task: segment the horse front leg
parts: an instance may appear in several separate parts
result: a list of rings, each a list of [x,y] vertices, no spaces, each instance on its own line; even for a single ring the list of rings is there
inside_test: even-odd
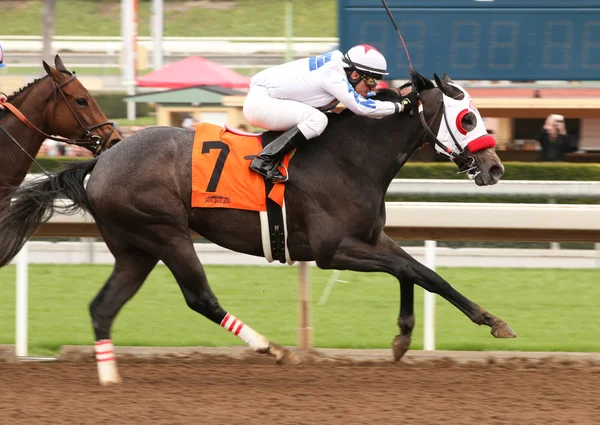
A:
[[[490,313],[482,307],[472,302],[450,286],[451,285],[435,272],[423,265],[415,261],[412,268],[420,278],[415,282],[430,292],[437,293],[449,301],[470,318],[475,323],[479,325],[488,325],[491,329],[491,334],[497,338],[513,338],[517,335],[508,324],[499,318]]]
[[[400,315],[398,322],[400,333],[395,339],[393,344],[394,356],[398,361],[409,348],[412,331],[414,324],[414,315],[413,311],[414,297],[412,285],[417,284],[430,292],[440,295],[454,305],[475,323],[489,325],[492,329],[492,335],[499,338],[507,338],[516,336],[510,327],[503,321],[468,299],[457,291],[438,274],[421,264],[408,254],[386,235],[382,233],[375,243],[371,244],[354,238],[346,238],[340,242],[334,254],[321,259],[316,255],[318,267],[365,272],[385,272],[394,276],[400,281],[401,289],[401,302]]]
[[[400,279],[400,314],[398,318],[398,326],[400,330],[400,334],[395,336],[392,344],[393,354],[396,361],[400,360],[409,349],[411,342],[412,332],[415,326],[414,305],[414,284],[412,280],[404,279]]]

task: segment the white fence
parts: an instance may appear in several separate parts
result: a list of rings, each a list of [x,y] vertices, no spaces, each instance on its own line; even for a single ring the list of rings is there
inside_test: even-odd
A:
[[[249,54],[272,53],[281,54],[285,53],[287,46],[287,39],[283,37],[163,37],[162,46],[165,54],[198,54],[215,53],[244,55]],[[54,36],[53,41],[53,47],[56,52],[89,53],[101,53],[111,55],[120,53],[123,47],[122,37],[118,36]],[[291,40],[293,51],[298,54],[322,53],[337,48],[339,43],[338,38],[334,37],[293,37]],[[4,50],[19,53],[41,53],[43,48],[43,37],[38,36],[0,35]],[[145,36],[137,37],[138,44],[151,52],[153,45],[153,38]]]
[[[493,186],[478,186],[473,182],[466,179],[462,180],[432,179],[394,179],[387,190],[387,195],[424,195],[433,196],[437,195],[466,196],[505,196],[529,198],[534,197],[543,197],[553,200],[568,198],[588,199],[593,198],[600,200],[600,181],[530,181],[526,180],[520,181],[502,180]],[[25,180],[25,183],[44,176],[42,174],[28,174]]]
[[[600,205],[514,204],[446,203],[397,203],[386,203],[387,220],[385,232],[394,237],[403,239],[426,240],[425,264],[430,268],[435,269],[435,240],[472,240],[547,241],[579,241],[600,242]],[[27,356],[27,246],[18,254],[17,267],[17,311],[16,350],[17,356]],[[98,231],[90,216],[81,212],[72,216],[55,215],[51,220],[40,228],[39,234],[59,236],[85,236],[96,235]],[[306,264],[302,263],[300,269],[299,290],[300,298],[298,339],[306,349],[312,339],[312,328],[310,314],[310,289],[307,279]],[[424,337],[426,350],[435,350],[434,326],[435,296],[426,292],[425,300]]]
[[[462,247],[458,248],[438,247],[435,252],[436,265],[440,267],[516,268],[543,268],[588,269],[600,267],[600,250],[588,249],[509,248]],[[29,264],[97,264],[110,265],[114,264],[114,258],[103,241],[92,238],[79,238],[79,241],[62,241],[58,242],[37,240],[28,242]],[[235,252],[211,243],[194,243],[196,253],[204,265],[243,265],[250,266],[283,267],[288,266],[277,262],[269,263],[263,258]],[[422,244],[416,245],[400,243],[404,250],[420,262],[425,262],[425,248]]]
[[[161,44],[162,53],[167,63],[192,55],[200,55],[229,67],[244,68],[263,68],[283,62],[287,47],[287,40],[283,37],[164,37]],[[70,67],[92,67],[113,68],[120,67],[125,45],[120,36],[55,36],[52,45],[54,52],[61,54]],[[38,67],[43,47],[42,36],[0,36],[4,49],[11,52],[11,67]],[[291,52],[296,57],[304,57],[318,54],[338,48],[338,38],[293,37],[291,41]],[[154,45],[152,37],[137,37],[137,55],[150,65],[149,55],[153,53]]]

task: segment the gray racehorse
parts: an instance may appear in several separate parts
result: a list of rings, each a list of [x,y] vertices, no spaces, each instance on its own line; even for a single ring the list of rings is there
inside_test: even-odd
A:
[[[74,202],[70,210],[82,208],[92,213],[105,241],[115,258],[113,272],[90,306],[97,345],[96,349],[101,383],[120,382],[109,333],[114,319],[123,306],[139,289],[158,261],[162,260],[174,275],[189,307],[238,336],[256,351],[273,355],[278,363],[295,365],[299,360],[293,352],[270,341],[222,308],[211,289],[192,242],[190,228],[212,242],[235,251],[264,257],[258,212],[230,209],[191,208],[191,160],[194,132],[178,128],[154,127],[136,133],[97,158],[72,167],[45,180],[21,187],[12,195],[16,198],[0,222],[0,266],[7,264],[38,226],[52,215],[56,197],[67,197]],[[322,135],[299,149],[291,160],[285,196],[290,257],[297,261],[315,261],[320,268],[369,272],[386,272],[396,277],[400,284],[401,299],[398,323],[400,331],[392,343],[394,357],[399,360],[409,348],[414,324],[414,284],[448,300],[476,324],[490,326],[493,336],[503,338],[516,336],[507,324],[458,292],[440,276],[411,257],[383,232],[385,221],[385,194],[390,183],[410,155],[433,135],[440,134],[441,125],[449,125],[447,135],[455,124],[467,134],[483,120],[476,109],[462,114],[461,120],[447,120],[449,99],[464,99],[467,94],[459,86],[436,77],[437,88],[431,80],[413,73],[412,86],[421,93],[423,122],[416,116],[400,114],[376,120],[346,112],[330,115],[328,127]],[[493,148],[489,146],[472,153],[470,145],[460,147],[461,159],[454,155],[461,168],[472,174],[478,185],[496,184],[504,170]],[[387,90],[376,94],[379,99],[401,101],[397,90]],[[456,152],[454,136],[439,139],[448,152]],[[86,175],[93,171],[85,190],[83,182]]]

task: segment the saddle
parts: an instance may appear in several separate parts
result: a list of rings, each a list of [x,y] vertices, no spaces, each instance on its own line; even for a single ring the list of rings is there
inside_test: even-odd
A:
[[[284,196],[285,184],[274,184],[249,168],[248,156],[256,156],[262,148],[275,139],[281,133],[268,131],[260,134],[246,132],[228,127],[222,127],[207,123],[199,123],[196,128],[192,157],[192,197],[191,206],[195,208],[229,208],[256,211],[260,213],[263,242],[263,251],[268,261],[278,260],[283,263],[292,263],[286,248],[286,229]],[[281,162],[284,167],[288,166],[291,154],[287,154]]]

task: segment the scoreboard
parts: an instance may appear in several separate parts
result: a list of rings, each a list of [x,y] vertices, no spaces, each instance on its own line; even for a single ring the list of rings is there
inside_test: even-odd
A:
[[[600,80],[600,0],[386,0],[404,39],[415,70],[431,78],[434,72],[447,73],[456,80]],[[409,64],[398,36],[380,0],[338,0],[340,49],[345,52],[355,44],[371,44],[384,54],[388,62],[389,79],[406,79],[409,75]]]

